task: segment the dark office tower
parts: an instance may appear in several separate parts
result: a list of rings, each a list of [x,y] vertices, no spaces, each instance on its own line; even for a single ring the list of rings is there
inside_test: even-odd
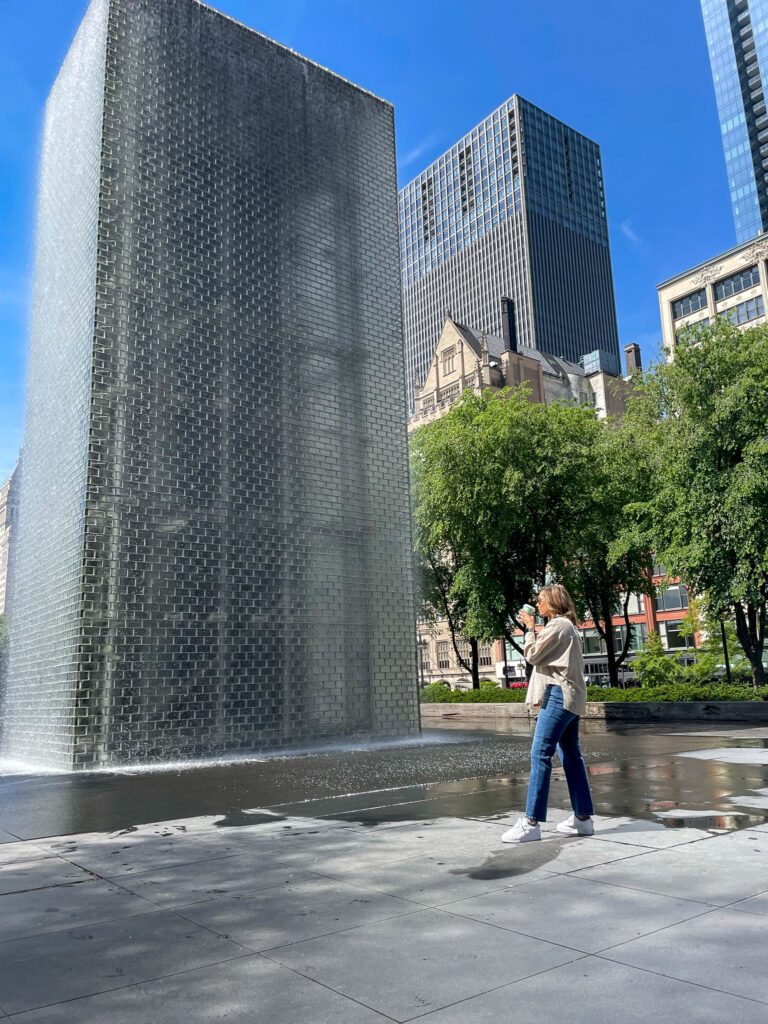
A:
[[[447,308],[454,319],[478,329],[577,362],[583,355],[602,349],[604,361],[619,373],[619,350],[600,152],[598,145],[518,96],[511,98],[400,191],[400,230],[407,373],[408,381],[426,376]]]
[[[768,0],[701,0],[702,10],[713,76],[737,239],[740,244],[768,228],[768,116],[766,112],[765,77],[768,72]]]
[[[418,729],[399,280],[392,106],[195,0],[93,0],[49,98],[44,137],[27,415],[18,525],[12,532],[10,649],[6,669],[3,753],[67,767],[246,750],[340,736],[414,733]]]

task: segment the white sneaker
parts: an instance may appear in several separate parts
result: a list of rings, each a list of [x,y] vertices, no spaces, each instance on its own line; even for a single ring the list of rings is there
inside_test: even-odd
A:
[[[594,823],[591,817],[584,820],[579,819],[573,812],[570,817],[556,826],[558,832],[569,835],[590,836],[594,835]]]
[[[533,841],[541,839],[540,824],[533,825],[524,817],[518,820],[515,825],[506,831],[501,837],[501,841],[507,843],[515,843]]]

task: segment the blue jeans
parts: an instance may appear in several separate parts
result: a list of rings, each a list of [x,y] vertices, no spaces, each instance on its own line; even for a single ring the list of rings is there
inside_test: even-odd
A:
[[[525,817],[545,822],[546,817],[551,775],[551,759],[557,748],[566,777],[571,803],[575,814],[585,816],[593,815],[593,807],[585,765],[579,746],[579,717],[564,709],[562,691],[560,685],[550,685],[545,691],[536,725],[531,752],[531,772]]]

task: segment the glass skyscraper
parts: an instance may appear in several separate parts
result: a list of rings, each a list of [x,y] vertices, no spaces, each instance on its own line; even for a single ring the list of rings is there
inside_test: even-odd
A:
[[[477,330],[508,338],[510,347],[529,346],[575,362],[587,354],[602,349],[605,367],[619,373],[619,349],[600,150],[597,144],[519,96],[513,96],[401,190],[399,205],[406,356],[409,390],[415,376],[424,381],[446,313]]]
[[[739,244],[764,231],[768,225],[768,119],[762,77],[763,71],[768,72],[768,0],[702,0],[702,9],[716,96],[737,238]]]

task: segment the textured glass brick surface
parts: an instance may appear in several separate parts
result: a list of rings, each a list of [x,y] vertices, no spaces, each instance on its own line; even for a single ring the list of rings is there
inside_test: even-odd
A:
[[[58,75],[46,106],[40,176],[33,311],[30,335],[26,423],[18,496],[19,514],[11,538],[8,587],[8,613],[11,626],[6,657],[3,708],[3,752],[11,757],[30,758],[65,767],[70,757],[77,677],[91,364],[96,273],[104,58],[107,23],[107,0],[94,0]]]
[[[418,729],[400,308],[393,114],[389,105],[194,0],[111,0],[106,58],[90,436],[83,550],[82,621],[71,758],[77,765],[245,750],[357,734],[408,734]]]

